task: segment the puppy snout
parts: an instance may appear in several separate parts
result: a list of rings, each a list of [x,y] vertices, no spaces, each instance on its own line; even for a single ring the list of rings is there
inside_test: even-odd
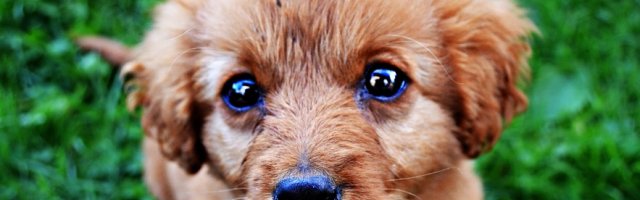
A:
[[[298,200],[302,199],[311,200],[341,200],[340,189],[333,183],[329,177],[322,175],[316,175],[318,176],[302,177],[291,177],[285,178],[278,182],[273,193],[273,200]]]

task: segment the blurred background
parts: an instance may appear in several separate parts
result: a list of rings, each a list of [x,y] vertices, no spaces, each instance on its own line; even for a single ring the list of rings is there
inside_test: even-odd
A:
[[[158,0],[0,0],[0,199],[151,199],[141,180],[140,129],[138,115],[126,112],[118,73],[94,53],[79,52],[72,39],[81,35],[101,35],[114,38],[130,45],[139,42],[145,30],[149,28],[152,9]],[[575,0],[553,1],[520,0],[519,4],[528,9],[528,15],[540,29],[542,36],[533,38],[532,79],[525,88],[531,103],[527,112],[514,120],[491,153],[486,154],[478,160],[477,171],[484,178],[487,199],[640,199],[640,103],[640,0]]]

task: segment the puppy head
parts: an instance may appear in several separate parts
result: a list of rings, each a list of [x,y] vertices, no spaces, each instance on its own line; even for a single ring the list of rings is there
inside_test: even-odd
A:
[[[154,28],[138,48],[134,63],[125,68],[124,72],[135,76],[132,82],[139,86],[139,90],[129,95],[130,102],[144,107],[143,125],[147,134],[158,141],[164,154],[191,172],[196,172],[202,164],[211,165],[212,173],[232,186],[248,187],[241,193],[253,199],[268,198],[281,193],[290,181],[313,179],[310,184],[325,185],[344,199],[404,198],[406,194],[397,191],[418,192],[419,188],[433,180],[421,175],[458,165],[461,160],[478,155],[492,146],[502,130],[502,123],[526,107],[526,97],[515,87],[519,76],[525,68],[529,45],[523,40],[534,28],[509,1],[386,1],[382,0],[358,1],[169,1],[158,8]],[[407,177],[420,177],[405,181]]]

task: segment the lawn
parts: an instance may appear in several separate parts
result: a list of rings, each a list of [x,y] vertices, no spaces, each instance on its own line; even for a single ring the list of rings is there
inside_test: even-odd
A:
[[[36,0],[0,0],[0,189],[0,199],[151,199],[141,181],[141,155],[139,147],[141,135],[137,115],[126,112],[118,74],[94,53],[81,52],[73,45],[73,38],[80,35],[97,34],[115,38],[128,44],[136,44],[150,24],[151,9],[158,1],[94,0],[55,1]],[[640,199],[640,103],[640,0],[609,1],[605,0],[580,1],[576,0],[552,1],[519,0],[543,34],[533,38],[532,79],[525,88],[532,102],[527,112],[514,120],[493,151],[479,158],[477,168],[484,180],[488,199]]]

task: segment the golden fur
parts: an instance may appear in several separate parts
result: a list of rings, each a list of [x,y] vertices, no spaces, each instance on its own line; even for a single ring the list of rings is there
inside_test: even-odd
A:
[[[526,59],[530,53],[526,37],[535,28],[510,0],[342,0],[173,0],[160,5],[156,10],[154,27],[135,50],[131,62],[122,69],[130,85],[138,89],[128,95],[130,106],[143,106],[145,179],[154,195],[162,199],[270,199],[275,183],[294,168],[303,154],[315,168],[327,174],[343,187],[343,199],[482,199],[482,186],[474,174],[471,159],[490,149],[498,138],[505,123],[527,107],[527,99],[516,86],[517,79],[527,70]],[[387,103],[372,101],[361,103],[354,99],[356,86],[368,63],[374,61],[388,62],[403,70],[412,81],[406,92],[397,100]],[[223,83],[235,73],[252,73],[261,87],[266,91],[264,112],[255,109],[245,113],[237,113],[226,108],[219,94]]]

